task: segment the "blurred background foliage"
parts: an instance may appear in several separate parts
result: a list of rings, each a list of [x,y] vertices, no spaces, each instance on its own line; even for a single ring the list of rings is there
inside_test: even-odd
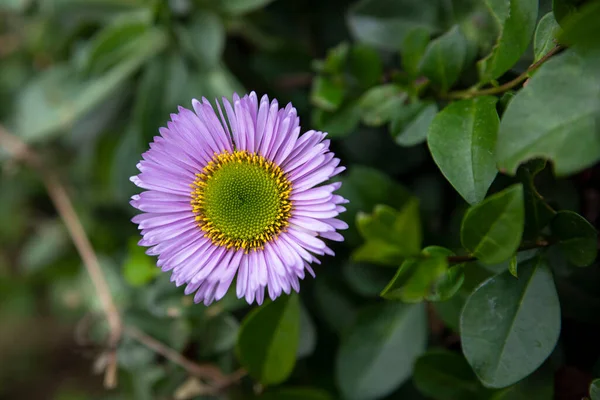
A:
[[[14,160],[0,145],[0,398],[13,399],[320,399],[563,399],[600,398],[600,384],[589,386],[600,374],[600,269],[595,258],[600,205],[599,128],[577,118],[600,116],[598,7],[590,1],[364,0],[0,0],[0,118],[2,125],[29,144],[62,179],[96,251],[125,325],[144,332],[192,361],[218,368],[225,376],[239,372],[240,360],[250,375],[237,377],[220,391],[125,332],[118,347],[118,388],[106,391],[98,374],[106,331],[99,302],[80,259],[36,172]],[[218,98],[252,90],[295,105],[305,128],[328,131],[333,148],[348,168],[341,193],[350,200],[344,218],[350,225],[345,242],[334,247],[337,255],[317,267],[317,279],[304,281],[300,296],[285,297],[256,312],[232,293],[207,309],[184,295],[140,248],[128,198],[138,190],[129,181],[142,152],[179,105],[189,107],[192,98]],[[484,356],[485,348],[462,354],[459,315],[468,296],[492,275],[517,296],[526,297],[528,279],[554,279],[560,304],[552,305],[553,293],[533,293],[541,308],[527,309],[529,321],[542,313],[560,338],[541,339],[532,346],[547,349],[539,364],[505,385],[486,383],[473,360]],[[478,174],[474,187],[442,149],[466,145],[453,127],[465,107],[477,116],[475,137],[495,137],[499,120],[514,97],[532,119],[503,116],[499,132],[577,126],[543,138],[542,144],[515,155],[508,144],[498,165],[510,175],[533,155],[552,159],[558,179],[544,163],[522,167],[516,177],[498,175],[493,155],[484,156],[471,173]],[[500,235],[502,254],[477,251],[479,237],[460,228],[469,204],[474,226],[502,208],[508,232]],[[520,75],[555,47],[557,36],[577,51],[586,72],[580,75],[570,64]],[[565,245],[548,247],[543,268],[531,261],[537,250],[515,254],[524,228],[526,240],[552,234]],[[474,91],[537,75],[527,95],[540,101],[538,108],[519,99],[520,84],[471,101]],[[464,310],[483,324],[485,297]],[[429,260],[428,266],[405,260],[408,253]],[[469,261],[450,267],[444,259],[463,256]],[[555,210],[570,210],[584,217],[572,216],[554,217]],[[523,192],[528,200],[524,215],[511,202],[522,203]],[[279,338],[282,323],[293,334]],[[513,224],[518,232],[515,243],[509,243]],[[555,116],[557,108],[573,118]]]

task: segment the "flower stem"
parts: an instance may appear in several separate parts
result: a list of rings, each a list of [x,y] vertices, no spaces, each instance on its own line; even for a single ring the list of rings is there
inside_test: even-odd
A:
[[[544,63],[563,48],[561,45],[556,45],[536,62],[529,66],[527,70],[514,79],[499,86],[480,90],[474,90],[470,89],[451,92],[444,96],[448,99],[467,99],[479,96],[500,94],[511,89],[527,79],[528,74],[540,67]]]

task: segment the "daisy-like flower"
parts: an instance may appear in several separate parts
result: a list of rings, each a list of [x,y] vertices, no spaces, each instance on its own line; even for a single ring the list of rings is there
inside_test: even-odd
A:
[[[143,236],[138,244],[150,247],[146,254],[159,256],[157,264],[164,271],[172,271],[171,280],[178,286],[186,284],[185,294],[195,293],[194,300],[207,305],[222,298],[236,277],[236,291],[239,298],[244,297],[248,303],[263,303],[266,287],[271,300],[292,290],[299,291],[299,279],[303,279],[307,271],[314,277],[311,263],[320,263],[317,255],[335,255],[323,240],[344,241],[337,230],[348,228],[347,224],[337,218],[347,200],[334,193],[342,183],[322,184],[345,169],[329,150],[329,140],[324,140],[326,133],[311,130],[301,135],[296,109],[290,104],[280,109],[277,101],[264,96],[259,100],[253,92],[241,98],[234,93],[233,104],[223,98],[225,114],[217,101],[218,115],[206,99],[192,101],[193,111],[181,107],[155,138],[137,166],[141,173],[130,178],[136,185],[147,190],[132,197],[131,205],[143,212],[133,218]]]

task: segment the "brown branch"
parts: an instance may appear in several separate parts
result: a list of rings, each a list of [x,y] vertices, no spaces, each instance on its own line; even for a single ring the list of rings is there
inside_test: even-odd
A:
[[[530,73],[538,68],[559,51],[563,49],[562,45],[557,45],[553,48],[536,62],[529,66],[527,70],[514,79],[500,86],[479,90],[466,90],[450,92],[445,97],[449,99],[466,99],[479,96],[488,95],[494,95],[502,93],[511,89],[527,79]]]
[[[517,250],[517,252],[520,252],[540,248],[547,247],[551,245],[552,243],[546,240],[538,240],[538,241],[520,246]],[[447,257],[448,262],[456,264],[459,263],[463,263],[476,261],[479,259],[472,255],[466,255],[462,256],[451,256]]]
[[[107,359],[104,380],[105,387],[112,388],[117,385],[117,370],[116,349],[122,333],[122,321],[101,268],[97,257],[76,213],[72,203],[64,187],[54,173],[45,167],[38,156],[21,140],[7,131],[4,127],[0,124],[0,144],[16,159],[24,162],[36,170],[41,176],[50,198],[66,226],[76,248],[80,255],[101,303],[110,331],[108,342]]]
[[[127,326],[125,329],[125,333],[142,344],[169,360],[185,369],[191,375],[200,378],[209,380],[218,388],[228,386],[230,381],[217,367],[211,364],[199,364],[192,361],[182,355],[178,352],[174,350],[135,327]]]

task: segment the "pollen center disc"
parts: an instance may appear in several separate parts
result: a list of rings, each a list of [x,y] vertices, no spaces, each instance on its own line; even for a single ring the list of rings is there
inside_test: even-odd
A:
[[[287,225],[287,220],[291,206],[289,201],[290,185],[280,168],[257,155],[244,152],[218,154],[199,176],[195,183],[196,188],[192,195],[192,201],[200,226],[215,243],[223,246],[249,249],[261,247]]]

